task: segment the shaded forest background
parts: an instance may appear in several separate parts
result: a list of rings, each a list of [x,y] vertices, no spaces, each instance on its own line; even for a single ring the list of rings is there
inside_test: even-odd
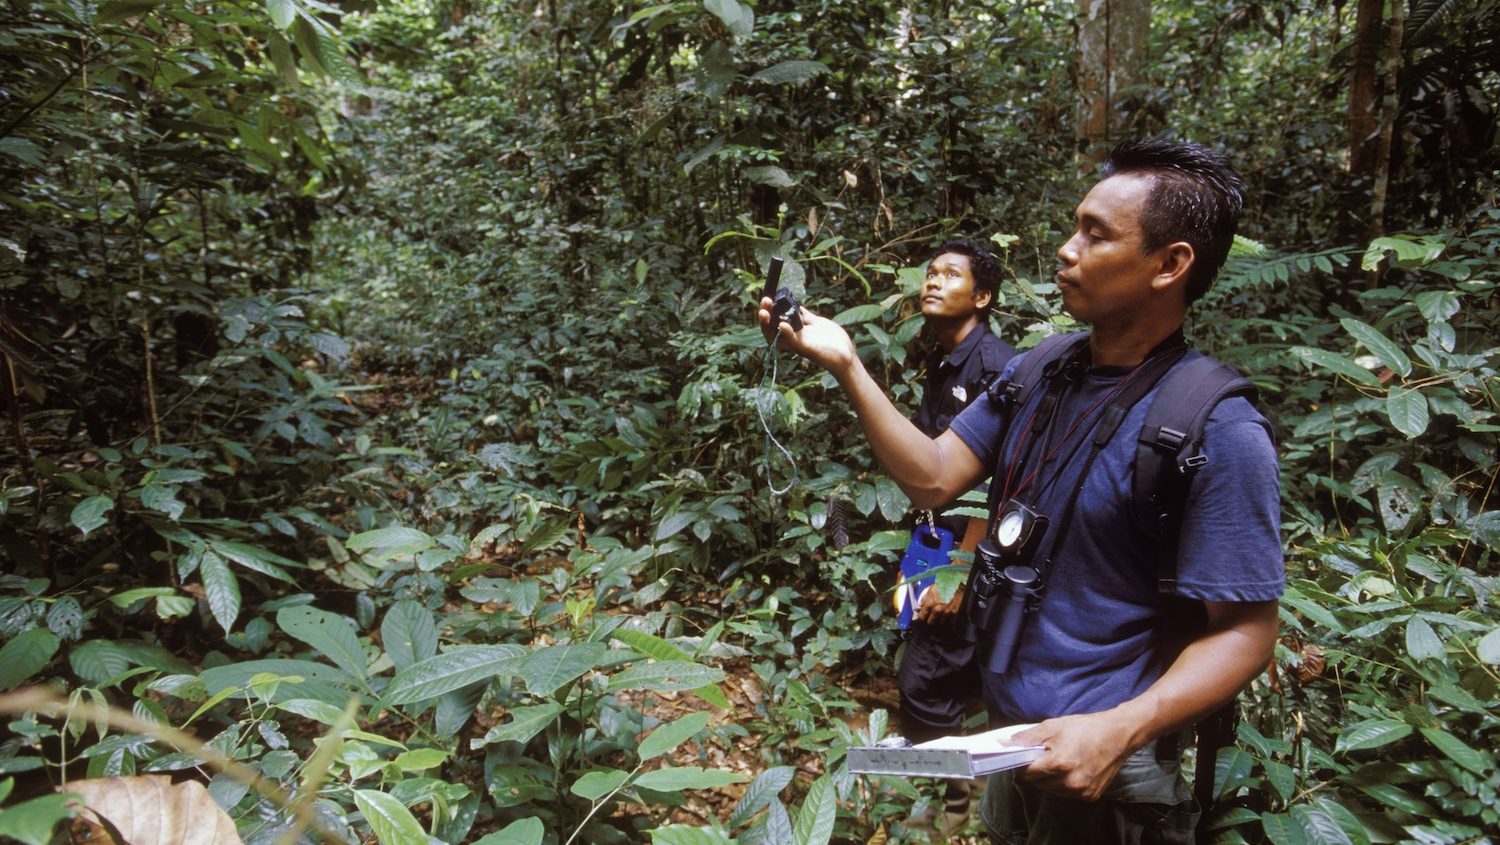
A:
[[[1053,258],[1097,152],[1121,137],[1170,136],[1222,146],[1248,178],[1249,205],[1229,267],[1188,326],[1196,345],[1249,373],[1281,432],[1288,581],[1277,660],[1242,700],[1238,742],[1216,760],[1215,842],[1481,842],[1500,826],[1497,422],[1500,10],[1480,0],[938,3],[540,0],[372,3],[10,0],[0,11],[0,258],[0,691],[0,792],[0,836],[41,844],[71,810],[49,790],[70,780],[165,772],[203,781],[247,841],[801,843],[878,841],[922,798],[906,780],[851,777],[843,750],[883,736],[889,717],[869,695],[891,673],[897,646],[889,595],[907,501],[878,471],[830,380],[783,359],[775,387],[749,309],[770,255],[788,256],[786,279],[816,311],[838,315],[898,402],[910,405],[928,340],[912,298],[930,248],[955,233],[991,241],[1009,269],[994,328],[1020,347],[1073,325],[1058,307]],[[759,409],[796,454],[800,482],[784,497],[770,493]]]

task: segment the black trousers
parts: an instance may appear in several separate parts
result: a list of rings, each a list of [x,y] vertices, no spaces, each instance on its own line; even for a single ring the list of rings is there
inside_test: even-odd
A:
[[[899,722],[903,736],[915,743],[959,732],[965,718],[966,703],[979,697],[982,689],[975,654],[975,630],[964,619],[951,624],[931,625],[915,620],[909,628],[897,674],[900,706]]]

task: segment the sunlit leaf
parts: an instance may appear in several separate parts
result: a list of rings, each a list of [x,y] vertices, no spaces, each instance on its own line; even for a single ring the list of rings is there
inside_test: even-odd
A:
[[[108,524],[108,519],[103,515],[114,508],[114,498],[107,496],[100,495],[87,498],[79,502],[73,509],[70,516],[71,523],[80,530],[85,537],[93,530]]]
[[[427,845],[427,836],[410,811],[397,799],[386,793],[375,790],[360,789],[354,791],[354,801],[381,845]]]
[[[660,726],[642,740],[637,749],[637,753],[642,761],[648,760],[670,751],[700,732],[708,725],[710,714],[703,712],[692,713]]]
[[[366,658],[358,637],[349,623],[344,617],[308,606],[282,608],[276,615],[277,625],[286,633],[313,648],[336,666],[362,679],[367,673]]]
[[[1363,721],[1343,729],[1336,742],[1335,752],[1344,752],[1381,747],[1409,736],[1413,731],[1412,727],[1407,723],[1389,719],[1376,718]]]
[[[1372,326],[1352,318],[1344,318],[1339,321],[1347,332],[1379,358],[1388,367],[1403,377],[1411,375],[1411,362],[1407,355],[1398,347]]]
[[[817,779],[808,790],[796,820],[792,841],[796,845],[825,845],[831,840],[837,813],[837,798],[835,786],[827,774]]]
[[[435,698],[445,693],[504,674],[513,674],[526,653],[520,646],[461,646],[418,662],[397,673],[384,693],[385,700],[392,704],[410,704]]]
[[[17,635],[0,648],[0,691],[10,690],[30,679],[49,663],[62,643],[57,636],[44,628],[35,628]]]
[[[548,702],[540,705],[513,708],[510,713],[511,720],[504,724],[493,726],[482,738],[471,741],[471,748],[476,749],[496,742],[526,742],[539,733],[555,720],[565,709],[563,705],[555,702]]]
[[[616,790],[630,777],[628,772],[615,769],[588,772],[575,781],[569,789],[572,793],[590,801],[596,801]]]
[[[223,558],[210,550],[205,550],[200,560],[199,570],[211,614],[227,634],[232,630],[241,608],[241,595],[239,583]]]

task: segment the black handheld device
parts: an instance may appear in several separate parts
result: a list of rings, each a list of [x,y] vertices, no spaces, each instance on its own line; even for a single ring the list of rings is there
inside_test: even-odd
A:
[[[766,281],[761,298],[771,298],[773,302],[771,313],[771,323],[773,327],[778,326],[783,321],[787,322],[794,331],[802,331],[803,324],[800,314],[800,304],[789,288],[778,288],[779,280],[784,260],[780,255],[771,258],[767,273]]]

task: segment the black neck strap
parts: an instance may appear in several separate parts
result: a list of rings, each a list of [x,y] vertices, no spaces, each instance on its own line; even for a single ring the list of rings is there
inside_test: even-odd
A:
[[[1180,330],[1154,349],[1144,361],[1124,376],[1124,382],[1094,427],[1091,447],[1050,547],[1055,551],[1060,548],[1070,526],[1078,500],[1087,481],[1094,461],[1116,432],[1128,413],[1187,352],[1188,348]],[[1056,471],[1059,476],[1065,469],[1066,463],[1059,465]],[[1050,569],[1050,557],[1044,565]]]

